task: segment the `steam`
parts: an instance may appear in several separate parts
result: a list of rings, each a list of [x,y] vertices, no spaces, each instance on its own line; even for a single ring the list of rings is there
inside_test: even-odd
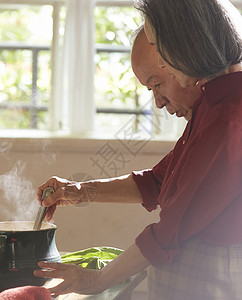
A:
[[[37,215],[39,204],[36,198],[36,188],[33,188],[33,183],[36,178],[29,178],[32,180],[28,180],[24,175],[29,168],[34,171],[35,174],[40,174],[43,170],[43,165],[47,166],[52,166],[56,161],[56,151],[51,146],[51,142],[47,139],[29,139],[28,151],[31,150],[31,158],[23,162],[19,158],[19,161],[12,163],[13,156],[11,155],[17,153],[21,150],[14,142],[10,142],[7,140],[0,141],[0,157],[9,163],[11,169],[8,173],[0,174],[0,221],[34,221]],[[22,146],[25,153],[25,145]]]
[[[47,140],[43,140],[45,141],[42,141],[42,155],[41,153],[43,161],[49,165],[49,166],[53,164],[56,160],[56,152],[50,147],[51,143],[51,142]]]
[[[12,147],[12,144],[14,143],[10,143],[6,141],[0,141],[0,155],[4,155],[5,157],[6,158],[9,153],[9,152]]]
[[[53,165],[56,161],[56,158],[57,154],[56,150],[51,147],[51,141],[47,140],[42,140],[41,142],[33,139],[33,140],[30,141],[31,143],[37,151],[35,151],[35,153],[33,157],[35,158],[33,164],[33,168],[36,170],[40,170],[40,172],[43,168],[43,161],[45,165],[49,166]]]
[[[33,188],[32,183],[23,177],[23,172],[25,168],[25,164],[19,161],[13,166],[10,172],[6,174],[0,175],[0,221],[26,221],[35,219],[38,208],[38,203],[36,199],[36,190]]]

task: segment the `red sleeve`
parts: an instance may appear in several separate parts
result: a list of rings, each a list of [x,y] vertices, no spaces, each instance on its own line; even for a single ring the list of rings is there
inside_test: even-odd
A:
[[[149,260],[152,265],[159,265],[172,261],[175,255],[179,253],[181,244],[195,234],[203,236],[203,240],[208,240],[212,243],[209,230],[204,237],[204,233],[211,225],[215,234],[226,233],[228,240],[230,234],[233,234],[234,229],[240,235],[236,237],[242,240],[242,235],[241,231],[242,225],[242,158],[241,154],[242,144],[242,133],[241,124],[237,122],[224,123],[212,126],[190,140],[185,147],[171,177],[167,181],[162,189],[160,197],[163,204],[160,214],[160,222],[149,225],[136,239],[136,243],[145,257]],[[231,232],[228,233],[227,224],[231,222],[238,228],[231,228]],[[223,223],[221,228],[220,218],[227,214],[227,223]]]
[[[151,169],[147,170],[138,171],[134,171],[132,172],[133,176],[133,178],[138,187],[142,197],[143,201],[142,205],[146,208],[149,212],[157,208],[158,203],[158,199],[161,189],[162,182],[164,178],[166,171],[172,156],[172,151],[166,155],[158,164]]]

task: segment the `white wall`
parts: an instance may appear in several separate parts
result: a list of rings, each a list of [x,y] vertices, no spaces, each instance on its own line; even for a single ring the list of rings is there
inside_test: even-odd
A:
[[[33,139],[21,138],[4,138],[0,140],[0,154],[1,176],[0,181],[4,178],[3,176],[12,172],[13,168],[17,164],[16,170],[17,176],[31,183],[34,190],[51,176],[56,175],[62,177],[68,178],[77,173],[82,177],[86,175],[96,178],[105,178],[98,167],[92,164],[91,158],[98,160],[104,167],[104,162],[101,162],[101,157],[98,153],[107,145],[107,141],[103,140],[73,139],[47,139],[37,138]],[[135,237],[142,231],[147,224],[158,221],[158,212],[149,213],[139,204],[92,204],[83,208],[70,207],[72,208],[62,207],[58,208],[55,215],[54,222],[57,226],[56,237],[56,243],[59,251],[74,251],[94,246],[112,246],[124,249],[134,242]],[[132,147],[129,142],[122,143],[117,140],[110,140],[108,145],[112,147],[119,156],[115,163],[119,168],[117,175],[127,174],[134,170],[139,170],[152,167],[173,147],[174,143],[170,142],[149,141],[144,144],[139,143]],[[31,209],[29,202],[35,201],[31,199],[25,199],[30,196],[25,196],[18,186],[19,182],[14,177],[9,187],[13,185],[19,200],[12,200],[8,207],[9,211],[15,212],[18,206],[24,206],[24,212]],[[1,209],[0,216],[0,221],[9,219],[8,213]],[[1,208],[4,207],[6,199],[2,196],[0,197]],[[124,157],[125,163],[121,164],[120,156]],[[115,176],[114,171],[109,170],[110,175]],[[130,153],[131,148],[133,152],[138,151],[135,155]],[[116,193],[122,193],[122,191],[116,191]]]

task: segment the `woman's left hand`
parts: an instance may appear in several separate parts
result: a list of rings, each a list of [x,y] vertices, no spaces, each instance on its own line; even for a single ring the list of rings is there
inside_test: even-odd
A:
[[[145,258],[135,243],[110,262],[100,270],[92,270],[83,268],[74,264],[55,263],[43,262],[38,263],[39,267],[44,269],[34,271],[34,275],[38,277],[49,278],[58,278],[64,281],[56,286],[49,289],[51,293],[58,295],[70,293],[74,292],[87,295],[100,293],[114,285],[115,285],[143,270],[150,265],[149,261]]]
[[[59,295],[74,292],[82,294],[97,294],[101,292],[106,289],[101,283],[101,270],[95,270],[85,269],[81,267],[74,264],[52,263],[42,261],[37,264],[43,269],[34,271],[34,275],[38,277],[49,278],[59,278],[64,280],[59,284],[49,289],[52,294]]]

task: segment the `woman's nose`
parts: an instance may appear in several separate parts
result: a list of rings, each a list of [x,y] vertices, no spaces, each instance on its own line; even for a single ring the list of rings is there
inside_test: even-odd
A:
[[[154,93],[155,102],[157,107],[160,108],[162,108],[167,105],[168,101],[163,98],[163,96],[162,96],[158,93]]]

